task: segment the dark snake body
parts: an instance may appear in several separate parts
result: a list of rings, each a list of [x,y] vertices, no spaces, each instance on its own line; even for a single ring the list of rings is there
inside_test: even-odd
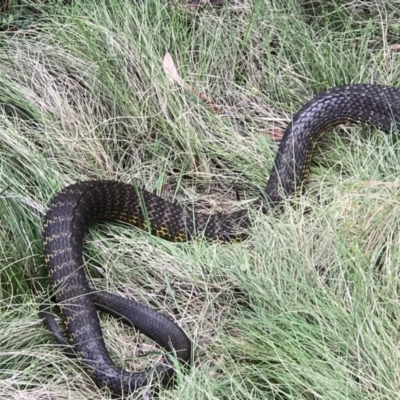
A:
[[[134,321],[129,312],[129,303],[122,299],[118,306],[113,299],[102,300],[101,293],[98,298],[93,297],[84,272],[82,255],[84,236],[90,224],[96,219],[118,220],[132,224],[170,241],[182,242],[200,235],[212,240],[228,241],[245,239],[251,222],[246,211],[224,214],[207,215],[186,210],[151,193],[128,184],[112,181],[89,181],[74,184],[61,191],[52,201],[45,220],[44,239],[45,260],[67,334],[77,353],[91,372],[93,379],[98,386],[106,385],[114,394],[129,393],[149,382],[149,371],[134,373],[124,371],[115,366],[108,354],[102,337],[102,333],[96,310],[96,303],[106,302],[109,310],[121,315],[133,324],[142,325],[141,329],[157,341],[168,350],[174,349],[181,363],[188,362],[191,352],[190,343],[183,331],[166,318],[154,312],[151,318],[146,315],[148,309]],[[278,205],[298,191],[307,177],[313,149],[321,135],[330,128],[341,123],[354,122],[366,123],[389,133],[400,120],[400,89],[375,85],[350,85],[334,88],[315,97],[298,112],[284,133],[264,195],[266,199],[263,209],[266,213],[269,207]],[[168,363],[155,367],[156,374],[164,372],[168,378],[172,373],[172,366]],[[154,321],[148,325],[142,321],[149,318]]]

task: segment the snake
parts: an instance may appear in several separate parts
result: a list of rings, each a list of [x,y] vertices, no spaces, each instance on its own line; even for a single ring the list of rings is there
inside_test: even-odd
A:
[[[207,214],[185,209],[178,204],[170,202],[136,185],[113,180],[92,180],[75,183],[61,190],[51,201],[45,217],[43,236],[45,262],[67,339],[64,343],[70,344],[89,372],[94,382],[100,387],[106,386],[114,395],[123,396],[153,382],[155,377],[164,382],[170,379],[174,371],[173,363],[169,359],[147,370],[136,372],[125,371],[114,364],[109,355],[104,342],[97,310],[101,310],[120,317],[152,338],[169,352],[173,352],[180,363],[187,364],[192,356],[191,342],[181,328],[168,318],[147,307],[110,293],[98,292],[90,287],[84,272],[83,247],[85,233],[93,222],[99,220],[115,220],[131,224],[161,238],[175,242],[183,242],[200,237],[215,241],[223,242],[244,240],[248,236],[251,225],[251,216],[247,209],[226,213]],[[278,149],[267,184],[260,198],[261,212],[268,213],[299,192],[308,178],[313,150],[320,137],[331,128],[343,123],[354,122],[363,123],[389,133],[396,130],[400,121],[400,88],[369,84],[353,84],[334,87],[317,95],[305,104],[294,116],[285,131]],[[45,320],[58,341],[63,344],[63,337],[52,315],[44,313]]]

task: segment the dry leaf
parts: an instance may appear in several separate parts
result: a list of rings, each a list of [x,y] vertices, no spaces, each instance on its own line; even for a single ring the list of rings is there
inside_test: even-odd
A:
[[[396,43],[397,44],[393,44],[388,47],[392,50],[399,50],[400,48],[400,44]]]
[[[395,182],[388,182],[382,181],[370,180],[366,183],[370,186],[381,186],[381,185],[387,188],[394,187],[396,187],[398,184]]]
[[[272,127],[268,129],[263,131],[262,132],[262,133],[269,136],[272,140],[276,141],[280,141],[282,138],[284,134],[284,130],[282,128],[276,127]]]
[[[171,83],[177,83],[182,86],[183,84],[183,80],[179,74],[174,62],[173,61],[172,57],[169,52],[167,52],[164,57],[162,65],[166,75],[168,79]]]
[[[194,94],[198,97],[206,104],[215,112],[219,112],[220,108],[216,105],[212,104],[211,103],[204,94],[196,90],[191,86],[183,81],[182,77],[180,76],[177,68],[172,58],[171,53],[167,52],[164,57],[162,62],[163,68],[168,79],[172,83],[176,83],[183,87],[186,90]]]

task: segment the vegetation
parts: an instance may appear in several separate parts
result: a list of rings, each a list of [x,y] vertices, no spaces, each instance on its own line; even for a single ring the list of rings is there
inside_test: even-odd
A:
[[[269,176],[278,144],[270,136],[286,127],[294,113],[314,95],[335,85],[364,82],[399,85],[400,4],[399,0],[318,2],[247,0],[202,7],[180,1],[138,1],[110,0],[10,2],[1,20],[0,45],[0,399],[109,399],[110,394],[95,387],[79,362],[66,358],[38,317],[38,305],[49,292],[41,241],[42,221],[51,198],[58,190],[78,180],[107,179],[135,182],[169,200],[205,212],[229,211],[248,207],[255,221],[249,239],[239,244],[207,243],[203,240],[175,245],[123,224],[102,224],[89,231],[85,248],[88,275],[94,287],[122,294],[148,304],[175,319],[192,338],[196,350],[191,371],[177,371],[177,386],[160,392],[160,399],[397,399],[400,379],[399,349],[400,333],[399,271],[400,250],[399,217],[400,147],[398,137],[362,127],[342,127],[326,136],[316,149],[306,193],[285,206],[282,215],[262,215],[253,209],[250,201],[259,196]],[[138,356],[149,350],[149,343],[111,318],[103,317],[104,334],[111,354],[119,366],[142,369],[143,359]],[[187,87],[171,82],[162,65],[168,51]],[[147,398],[142,390],[131,398]]]

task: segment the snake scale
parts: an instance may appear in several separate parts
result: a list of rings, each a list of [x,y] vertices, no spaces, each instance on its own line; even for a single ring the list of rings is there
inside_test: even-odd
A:
[[[162,381],[168,381],[174,371],[169,361],[150,370],[133,373],[121,370],[113,363],[106,350],[96,308],[122,317],[129,323],[136,326],[169,351],[173,351],[183,364],[191,359],[191,343],[183,331],[169,319],[145,307],[111,294],[94,292],[89,286],[84,272],[82,251],[85,233],[92,222],[99,219],[116,220],[129,223],[170,241],[181,242],[200,236],[213,240],[226,241],[244,239],[251,224],[250,218],[245,210],[225,214],[221,213],[210,215],[188,211],[151,193],[128,184],[114,181],[88,181],[77,183],[67,187],[55,196],[46,215],[44,227],[44,245],[45,261],[68,339],[76,352],[90,372],[93,380],[99,386],[106,386],[116,395],[127,394],[150,382],[150,376],[153,372]],[[396,124],[400,122],[400,89],[386,86],[359,84],[335,87],[314,97],[296,114],[284,133],[263,197],[263,212],[267,212],[295,194],[307,178],[313,149],[320,137],[329,129],[341,123],[354,122],[364,123],[387,132],[396,131]],[[53,317],[45,314],[46,322],[60,343],[63,339]]]

